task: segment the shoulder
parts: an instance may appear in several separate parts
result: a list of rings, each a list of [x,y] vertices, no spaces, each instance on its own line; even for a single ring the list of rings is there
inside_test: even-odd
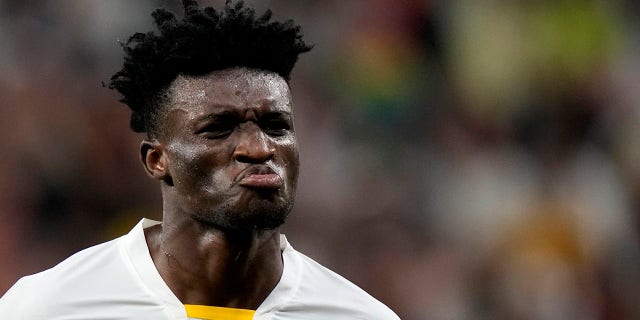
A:
[[[294,305],[298,304],[311,313],[317,313],[319,319],[323,317],[333,319],[356,319],[379,320],[394,320],[399,318],[393,311],[381,302],[350,281],[305,255],[291,248],[290,254],[296,256],[299,263],[300,280],[295,298],[290,302]]]
[[[127,276],[127,269],[121,257],[118,238],[114,240],[90,247],[76,253],[48,270],[21,278],[0,300],[0,315],[4,318],[9,315],[18,316],[35,316],[56,313],[64,305],[66,309],[73,305],[84,304],[92,299],[100,299],[107,295],[113,294],[114,288],[126,281],[121,280]]]
[[[25,312],[29,309],[30,301],[32,301],[34,295],[37,291],[37,284],[40,274],[36,274],[20,278],[0,299],[0,315],[2,318],[17,319],[21,319],[21,316],[25,316]]]

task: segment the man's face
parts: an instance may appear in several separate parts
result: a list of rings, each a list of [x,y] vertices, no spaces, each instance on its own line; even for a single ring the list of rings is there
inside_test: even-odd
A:
[[[290,211],[293,204],[299,165],[297,144],[293,126],[292,108],[289,87],[283,78],[274,73],[240,68],[232,68],[197,77],[179,76],[171,85],[168,91],[168,101],[157,139],[164,146],[170,178],[164,194],[165,208],[170,207],[197,220],[218,228],[235,230],[270,229],[280,226]]]

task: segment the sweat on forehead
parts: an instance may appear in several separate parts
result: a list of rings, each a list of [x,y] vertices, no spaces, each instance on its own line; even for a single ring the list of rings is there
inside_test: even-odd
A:
[[[285,79],[273,72],[246,68],[241,67],[214,71],[206,75],[197,76],[179,75],[171,84],[166,92],[166,102],[172,105],[179,105],[192,104],[196,102],[201,102],[205,99],[233,101],[236,96],[239,102],[251,98],[248,96],[257,94],[275,100],[283,99],[282,94],[288,99],[290,94],[289,86]]]

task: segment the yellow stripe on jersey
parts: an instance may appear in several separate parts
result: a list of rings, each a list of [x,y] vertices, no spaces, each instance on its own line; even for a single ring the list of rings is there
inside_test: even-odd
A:
[[[242,309],[234,308],[218,307],[199,305],[184,305],[188,317],[193,318],[205,320],[249,320],[253,319],[253,315],[255,314],[255,310]]]

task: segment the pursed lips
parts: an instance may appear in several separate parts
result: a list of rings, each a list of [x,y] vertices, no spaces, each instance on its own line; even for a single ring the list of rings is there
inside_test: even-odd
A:
[[[264,165],[253,165],[240,172],[235,181],[238,185],[249,188],[264,189],[280,189],[283,184],[283,180],[271,167]]]

